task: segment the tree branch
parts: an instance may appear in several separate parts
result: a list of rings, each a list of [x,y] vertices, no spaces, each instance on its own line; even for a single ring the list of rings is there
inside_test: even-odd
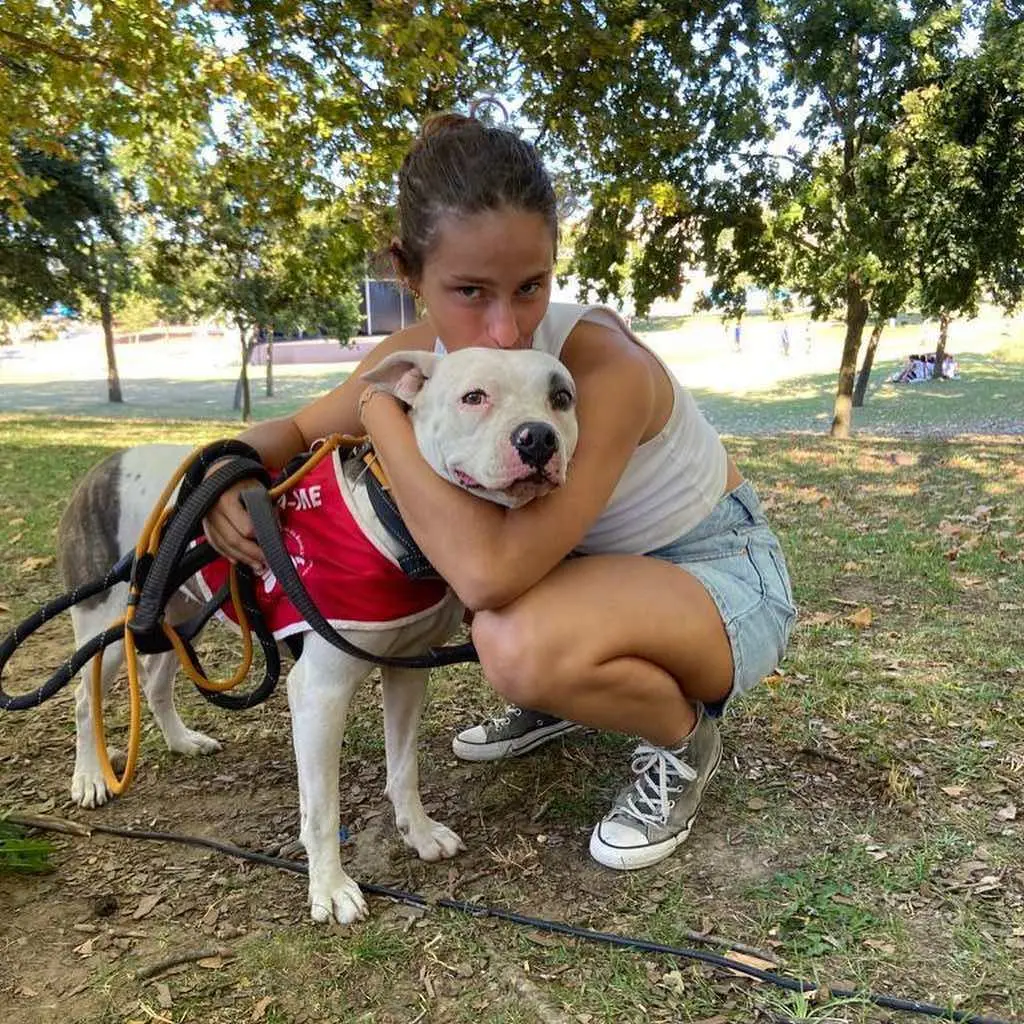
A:
[[[0,28],[0,36],[7,38],[27,49],[48,54],[62,60],[78,64],[94,64],[111,71],[112,66],[109,62],[93,54],[83,53],[73,53],[52,45],[6,29]]]
[[[836,100],[825,87],[824,84],[818,83],[817,87],[825,101],[836,124],[841,126],[845,120],[841,109]],[[796,66],[802,67],[803,63],[799,57],[792,43],[777,25],[774,25],[775,30],[791,62]]]

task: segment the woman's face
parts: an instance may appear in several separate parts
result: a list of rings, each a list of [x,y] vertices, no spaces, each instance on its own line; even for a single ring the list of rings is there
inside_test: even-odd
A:
[[[554,245],[546,219],[540,214],[506,207],[468,215],[447,215],[439,222],[435,244],[426,256],[421,277],[411,283],[417,287],[435,330],[449,351],[471,347],[530,348],[533,332],[543,318],[549,303],[554,261]]]

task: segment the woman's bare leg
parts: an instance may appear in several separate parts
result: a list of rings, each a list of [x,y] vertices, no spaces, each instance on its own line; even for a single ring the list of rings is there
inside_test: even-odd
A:
[[[636,735],[658,746],[672,746],[690,733],[696,721],[695,701],[721,701],[731,690],[733,673],[731,648],[718,609],[700,582],[677,566],[656,559],[609,554],[566,561],[519,600],[499,610],[477,613],[473,623],[473,635],[486,679],[509,701],[591,726]]]

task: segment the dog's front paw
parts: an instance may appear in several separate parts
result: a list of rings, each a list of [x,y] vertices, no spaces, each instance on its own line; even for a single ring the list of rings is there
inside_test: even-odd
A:
[[[77,757],[71,785],[72,800],[79,806],[89,809],[103,806],[111,797],[103,770],[100,766],[95,751],[88,749]],[[123,772],[127,761],[125,752],[118,748],[107,747],[107,756],[113,771],[119,774]]]
[[[333,919],[342,924],[349,924],[368,917],[368,907],[357,883],[342,871],[339,877],[332,882],[318,882],[311,879],[309,889],[309,898],[312,919],[319,923],[327,923]]]
[[[84,808],[93,808],[101,806],[109,800],[110,794],[103,773],[97,766],[93,768],[77,768],[74,772],[71,787],[71,797],[76,804]]]
[[[424,815],[421,819],[399,824],[399,829],[406,844],[416,851],[421,860],[434,861],[449,858],[466,849],[465,844],[455,832],[443,824]]]
[[[166,740],[168,747],[171,751],[189,756],[194,756],[210,754],[220,751],[222,747],[221,743],[213,738],[195,730],[184,728],[179,733],[167,735]]]

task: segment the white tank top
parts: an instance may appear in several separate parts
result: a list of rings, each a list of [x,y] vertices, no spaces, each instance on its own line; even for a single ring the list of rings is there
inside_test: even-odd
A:
[[[727,454],[717,434],[699,410],[692,396],[681,386],[659,357],[652,352],[672,383],[674,395],[673,410],[661,431],[635,449],[606,507],[576,549],[583,553],[647,553],[676,540],[704,519],[724,493],[727,475]],[[619,330],[650,352],[614,311],[606,307],[552,303],[534,334],[532,346],[559,358],[564,342],[581,319]],[[434,350],[446,351],[439,338]]]

